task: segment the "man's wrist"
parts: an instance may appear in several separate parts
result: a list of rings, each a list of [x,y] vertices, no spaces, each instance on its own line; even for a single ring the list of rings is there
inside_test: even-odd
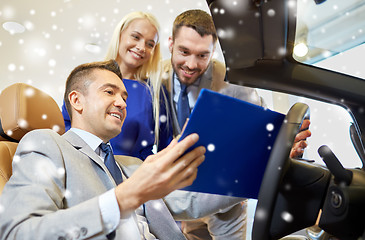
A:
[[[99,207],[100,209],[103,222],[104,230],[105,233],[108,234],[114,231],[117,227],[119,223],[120,219],[120,215],[118,203],[115,194],[114,189],[112,189],[103,194],[99,196]]]
[[[119,208],[120,214],[122,218],[129,215],[129,214],[143,204],[143,202],[136,196],[135,192],[130,191],[130,189],[126,188],[127,183],[125,180],[122,184],[118,185],[115,189],[115,194],[117,203]]]

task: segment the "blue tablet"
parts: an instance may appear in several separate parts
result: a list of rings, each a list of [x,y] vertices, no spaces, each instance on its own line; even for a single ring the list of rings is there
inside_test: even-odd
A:
[[[189,118],[190,118],[180,139],[192,133],[198,133],[200,137],[195,146],[205,146],[207,150],[205,161],[199,166],[197,178],[192,185],[183,189],[184,190],[240,197],[249,198],[258,198],[259,190],[268,160],[277,135],[284,119],[285,115],[250,103],[217,93],[207,89],[203,89]]]

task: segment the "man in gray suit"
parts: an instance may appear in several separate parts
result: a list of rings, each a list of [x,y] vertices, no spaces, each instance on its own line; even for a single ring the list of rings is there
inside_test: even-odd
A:
[[[143,162],[133,157],[115,156],[115,161],[110,153],[104,149],[110,139],[120,133],[126,114],[126,101],[128,94],[124,86],[117,62],[111,61],[79,65],[72,71],[66,82],[65,102],[71,117],[71,129],[62,136],[51,130],[44,129],[32,131],[24,136],[18,146],[13,163],[13,175],[4,188],[0,200],[0,239],[47,239],[169,239],[185,239],[173,218],[180,220],[200,217],[212,214],[242,200],[234,198],[215,199],[208,195],[175,190],[190,185],[195,179],[198,167],[204,160],[205,147],[198,147],[185,154],[183,153],[198,140],[198,134],[192,134],[178,143],[175,139],[166,149],[149,157]],[[210,205],[205,204],[209,201]]]
[[[250,88],[231,84],[225,81],[226,69],[224,63],[217,61],[212,58],[216,46],[217,36],[212,17],[203,10],[196,9],[185,11],[176,17],[173,24],[172,35],[169,39],[169,49],[171,53],[171,59],[163,61],[163,68],[164,72],[163,79],[164,84],[169,92],[174,132],[174,136],[180,134],[185,119],[181,115],[179,108],[179,101],[182,92],[181,89],[186,89],[188,102],[191,111],[192,110],[202,88],[206,88],[211,90],[261,106],[265,106],[263,100],[252,87]],[[183,222],[182,227],[185,234],[190,240],[209,239],[220,240],[231,239],[245,239],[246,231],[246,208],[247,204],[245,200],[243,203],[227,209],[219,213],[195,221]],[[291,157],[295,157],[301,155],[307,145],[305,139],[310,136],[310,131],[306,130],[297,135],[296,142],[293,146],[291,153]],[[303,129],[309,127],[309,120],[302,124]]]

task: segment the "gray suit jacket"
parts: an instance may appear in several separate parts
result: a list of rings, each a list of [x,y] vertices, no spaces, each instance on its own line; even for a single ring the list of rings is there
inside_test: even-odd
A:
[[[0,229],[1,239],[32,239],[36,240],[45,239],[106,239],[103,230],[102,218],[99,208],[98,197],[102,194],[116,186],[111,175],[97,154],[77,135],[70,131],[61,136],[51,130],[42,129],[33,131],[25,135],[19,144],[13,163],[13,175],[6,185],[0,198]],[[202,194],[176,191],[165,198],[166,205],[163,200],[150,201],[146,203],[146,217],[151,231],[158,239],[185,239],[175,223],[170,211],[179,218],[186,219],[208,215],[232,204],[240,199],[231,199],[224,202],[220,201],[218,196],[216,202],[212,208],[207,208],[204,203],[209,196]],[[130,176],[141,163],[139,159],[131,157],[116,156],[117,161],[126,176]],[[196,204],[196,208],[190,209],[191,204]]]

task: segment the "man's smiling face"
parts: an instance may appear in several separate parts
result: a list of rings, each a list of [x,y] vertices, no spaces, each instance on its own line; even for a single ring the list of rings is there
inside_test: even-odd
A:
[[[207,35],[201,36],[194,29],[189,27],[183,26],[179,30],[174,40],[170,36],[169,43],[169,47],[171,54],[171,61],[174,71],[177,75],[180,81],[185,84],[189,85],[193,83],[205,72],[208,67],[214,51],[214,44],[212,35]]]
[[[108,140],[116,136],[120,133],[123,123],[126,117],[126,102],[128,94],[122,81],[117,75],[110,71],[97,69],[93,73],[93,79],[90,83],[85,94],[80,94],[80,101],[82,105],[81,114],[82,122],[84,123],[82,129],[94,134],[95,135],[104,140]]]

